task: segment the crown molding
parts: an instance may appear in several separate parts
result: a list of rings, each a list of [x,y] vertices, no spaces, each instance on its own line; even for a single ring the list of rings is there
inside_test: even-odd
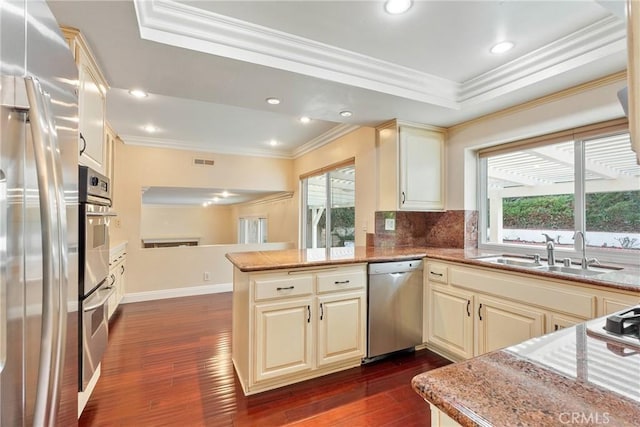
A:
[[[508,63],[463,82],[457,82],[319,42],[219,14],[170,0],[134,0],[141,37],[145,39],[280,69],[448,108],[455,109],[488,101],[591,62],[626,50],[625,22],[614,16],[609,16]]]
[[[292,153],[294,159],[299,157],[332,142],[337,139],[360,128],[358,125],[344,124],[340,124],[297,148]]]
[[[516,59],[510,62],[464,82],[458,100],[464,106],[471,105],[490,100],[513,91],[576,68],[583,65],[606,57],[619,52],[623,52],[626,48],[626,29],[624,21],[614,16],[609,16],[577,31]]]
[[[131,135],[119,135],[124,144],[129,145],[168,149],[173,149],[198,152],[247,156],[288,159],[292,159],[291,153],[285,152],[275,152],[265,149],[253,149],[238,148],[237,146],[215,145],[204,146],[200,143],[193,141],[176,140],[150,137],[142,137]]]
[[[459,109],[456,99],[459,88],[459,83],[413,69],[315,41],[169,0],[134,0],[141,38],[148,40],[280,69],[353,86],[390,94],[448,108]]]

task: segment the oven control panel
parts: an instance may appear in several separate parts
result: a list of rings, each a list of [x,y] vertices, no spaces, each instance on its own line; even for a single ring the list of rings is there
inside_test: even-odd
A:
[[[111,191],[109,178],[86,166],[79,166],[79,201],[82,203],[94,203],[107,205],[111,205]]]

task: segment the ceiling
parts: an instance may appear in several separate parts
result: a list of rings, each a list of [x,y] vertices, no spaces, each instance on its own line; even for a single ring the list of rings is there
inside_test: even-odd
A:
[[[225,190],[214,188],[172,187],[162,187],[155,186],[142,188],[142,205],[195,205],[214,206],[221,206],[238,204],[260,200],[267,200],[271,201],[281,198],[290,198],[293,194],[289,192],[270,192],[250,190]]]
[[[624,1],[416,1],[405,15],[385,14],[382,1],[60,1],[50,0],[50,6],[59,23],[81,29],[111,87],[107,96],[107,119],[125,143],[226,153],[294,158],[363,125],[372,126],[394,118],[446,127],[626,69],[626,44],[624,20],[620,15]],[[515,42],[515,48],[501,56],[489,53],[490,46],[503,39]],[[129,88],[141,88],[150,93],[146,99],[135,99],[128,94]],[[265,98],[280,97],[280,105],[268,105]],[[142,127],[152,123],[158,130],[150,135]],[[312,118],[308,125],[298,122],[302,115]],[[346,119],[338,114],[347,109],[354,114]]]

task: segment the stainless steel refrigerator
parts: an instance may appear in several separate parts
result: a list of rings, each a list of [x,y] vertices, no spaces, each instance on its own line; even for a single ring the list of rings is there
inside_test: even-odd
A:
[[[77,196],[78,162],[77,148],[78,128],[77,85],[78,73],[72,56],[54,18],[45,2],[38,0],[0,0],[0,355],[0,426],[22,426],[77,425],[78,364],[77,359],[77,290],[78,207]]]

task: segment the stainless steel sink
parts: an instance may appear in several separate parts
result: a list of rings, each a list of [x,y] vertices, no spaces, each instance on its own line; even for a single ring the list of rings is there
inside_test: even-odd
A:
[[[506,256],[481,257],[476,259],[484,262],[515,266],[521,267],[532,268],[537,268],[543,265],[539,262],[534,260],[521,257],[516,257]]]
[[[585,276],[594,276],[603,274],[608,272],[610,270],[602,269],[594,269],[590,268],[588,269],[583,269],[579,267],[569,267],[563,266],[556,265],[552,266],[544,266],[539,269],[542,271],[547,271],[551,272],[567,274]]]

